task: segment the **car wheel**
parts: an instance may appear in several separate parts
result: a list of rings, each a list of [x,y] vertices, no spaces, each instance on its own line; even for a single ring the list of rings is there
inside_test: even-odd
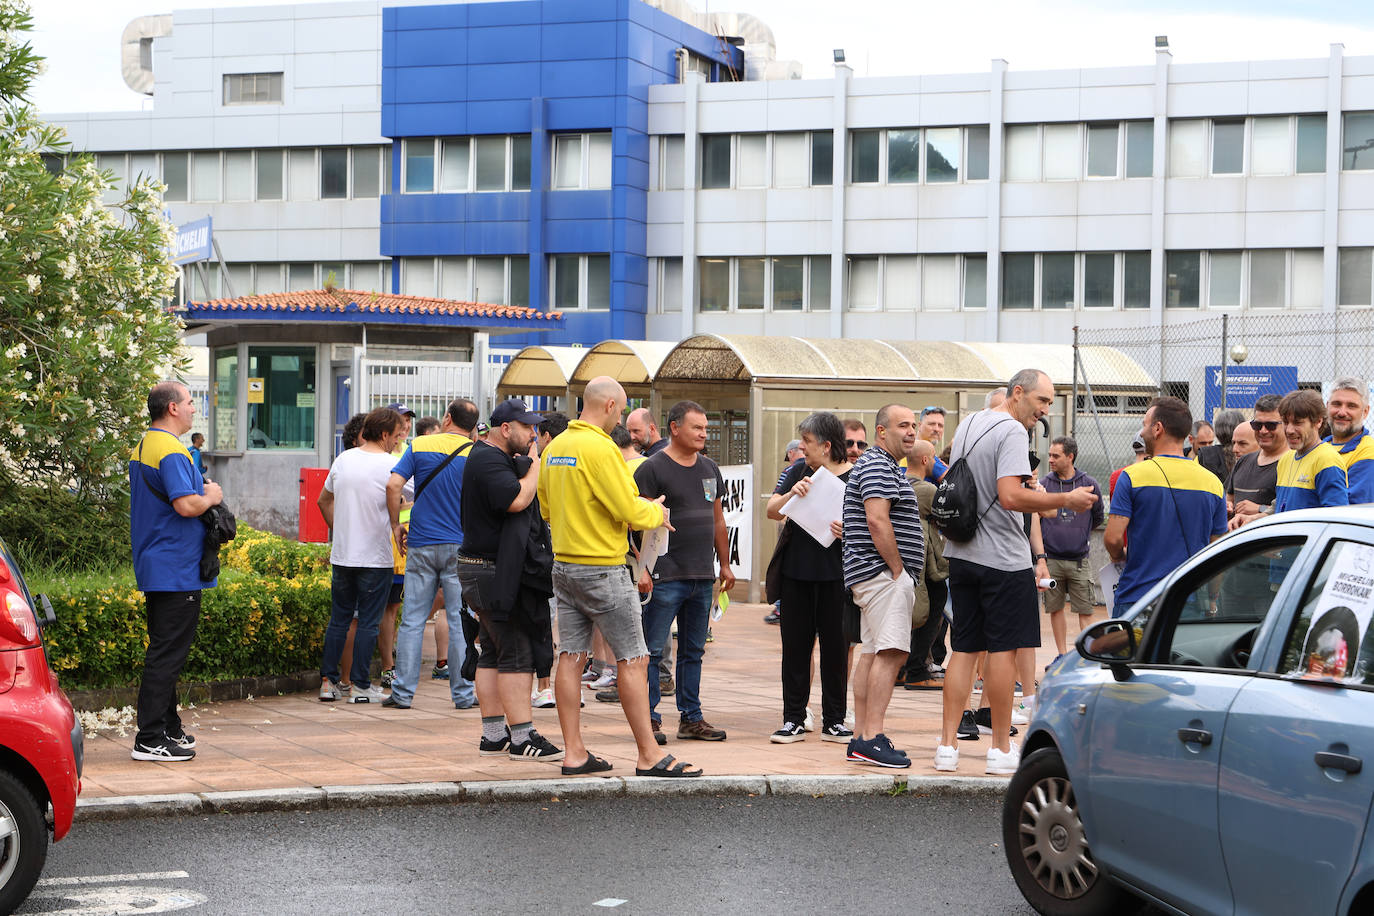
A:
[[[44,809],[26,786],[8,772],[0,772],[0,912],[10,913],[27,898],[38,879],[46,858],[48,835]]]
[[[1025,758],[1010,783],[1003,808],[1003,840],[1011,873],[1026,900],[1043,916],[1091,916],[1113,913],[1122,893],[1093,858],[1081,819],[1074,792],[1058,750],[1044,747]]]

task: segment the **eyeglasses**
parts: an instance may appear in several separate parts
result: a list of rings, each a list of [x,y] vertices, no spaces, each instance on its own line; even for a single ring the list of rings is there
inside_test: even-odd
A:
[[[1262,429],[1272,432],[1277,430],[1281,421],[1271,421],[1250,420],[1250,425],[1254,431],[1258,431]]]
[[[845,441],[847,447],[852,448],[866,449],[868,447],[868,443],[863,440],[846,439]]]
[[[933,405],[922,408],[921,417],[923,418],[927,415],[933,413],[939,413],[942,417],[946,415],[946,410],[944,407],[937,405]]]

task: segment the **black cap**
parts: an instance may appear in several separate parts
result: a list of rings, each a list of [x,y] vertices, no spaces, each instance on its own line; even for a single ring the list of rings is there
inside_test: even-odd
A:
[[[396,411],[401,414],[406,416],[415,417],[416,413],[406,405],[400,402],[396,402],[386,405],[388,408]]]
[[[529,425],[536,425],[543,420],[542,415],[532,412],[522,400],[516,399],[511,399],[498,404],[491,413],[490,422],[494,426],[509,422],[517,422]]]

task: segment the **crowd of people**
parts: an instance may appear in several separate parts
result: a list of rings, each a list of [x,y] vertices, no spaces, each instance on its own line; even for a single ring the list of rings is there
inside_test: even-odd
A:
[[[1092,538],[1098,528],[1110,562],[1100,582],[1111,613],[1119,614],[1213,538],[1279,511],[1374,501],[1374,440],[1365,432],[1369,392],[1362,378],[1337,378],[1327,401],[1310,389],[1260,397],[1247,416],[1231,409],[1197,422],[1180,398],[1158,397],[1147,406],[1131,463],[1111,473],[1107,491],[1077,467],[1078,445],[1070,435],[1052,439],[1043,476],[1032,438],[1056,396],[1048,374],[1026,368],[960,422],[945,448],[945,407],[886,404],[867,420],[817,411],[800,422],[766,512],[782,524],[765,580],[771,622],[780,625],[782,704],[774,744],[819,740],[845,744],[849,762],[902,769],[912,761],[885,733],[893,690],[942,690],[942,723],[933,766],[956,773],[961,743],[987,736],[986,773],[1010,774],[1020,762],[1015,737],[1034,707],[1042,612],[1060,655],[1069,650],[1068,610],[1083,630],[1095,610]],[[679,740],[726,741],[702,709],[701,679],[712,609],[735,583],[723,510],[724,478],[707,452],[707,410],[691,400],[671,405],[662,433],[647,408],[628,412],[624,388],[606,376],[586,385],[580,417],[535,413],[516,399],[498,404],[484,424],[473,401],[455,398],[441,418],[419,418],[399,403],[353,418],[318,502],[331,531],[332,607],[321,659],[320,699],[409,710],[419,686],[425,626],[435,618],[436,679],[447,679],[454,708],[481,707],[480,754],[559,763],[564,774],[604,773],[613,766],[586,746],[581,727],[582,687],[621,706],[636,745],[636,774],[672,778],[699,776],[702,770],[667,753],[662,705],[672,695]],[[135,760],[191,760],[195,744],[177,719],[173,690],[198,617],[200,591],[198,515],[222,497],[177,438],[188,430],[194,409],[184,385],[163,382],[149,396],[150,427],[130,459],[135,568],[148,605],[150,642],[139,702]],[[557,708],[562,748],[533,728],[531,708]],[[793,518],[812,495],[830,513],[816,526]],[[813,672],[820,673],[820,719],[810,709]],[[972,522],[953,524],[949,509],[963,500]],[[374,685],[371,662],[380,650],[382,675]]]

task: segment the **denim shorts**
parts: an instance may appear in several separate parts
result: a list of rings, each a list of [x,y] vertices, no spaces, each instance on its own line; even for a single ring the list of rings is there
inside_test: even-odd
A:
[[[643,633],[640,601],[629,571],[624,565],[600,566],[573,564],[556,561],[553,568],[553,582],[558,608],[559,649],[561,654],[583,655],[590,651],[593,625],[601,632],[616,660],[632,660],[649,655]]]

